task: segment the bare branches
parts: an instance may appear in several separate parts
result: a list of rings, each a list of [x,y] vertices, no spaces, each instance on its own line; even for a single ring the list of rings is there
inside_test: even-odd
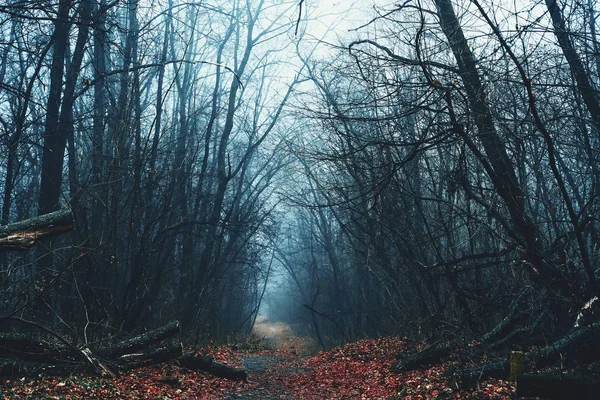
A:
[[[391,49],[372,40],[368,39],[364,39],[362,40],[358,40],[353,42],[348,45],[348,49],[351,53],[355,45],[356,46],[362,44],[368,44],[373,46],[383,51],[389,57],[393,60],[398,62],[402,64],[413,66],[420,66],[424,65],[438,68],[455,73],[459,73],[457,68],[433,61],[419,61],[406,58],[398,55],[394,53]]]
[[[95,85],[97,81],[111,76],[134,72],[142,70],[167,66],[165,65],[180,64],[190,64],[194,65],[199,64],[205,64],[219,67],[225,69],[233,74],[238,83],[243,90],[244,86],[239,75],[231,68],[225,65],[203,60],[197,61],[182,59],[173,60],[157,63],[151,63],[140,65],[130,67],[130,68],[118,70],[114,70],[102,74],[99,78],[91,79],[84,78],[82,82],[84,86],[76,95],[77,98],[82,95]]]

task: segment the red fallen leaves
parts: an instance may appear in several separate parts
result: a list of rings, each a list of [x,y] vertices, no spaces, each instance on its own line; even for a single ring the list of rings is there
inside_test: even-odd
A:
[[[226,346],[210,346],[199,349],[196,353],[211,357],[215,361],[235,367],[240,368],[243,366],[243,361],[241,357],[234,351],[230,347]]]
[[[250,399],[394,399],[508,399],[514,394],[514,387],[502,381],[485,381],[477,390],[470,392],[452,391],[444,375],[445,365],[398,374],[390,372],[390,367],[396,362],[395,355],[406,347],[405,342],[399,339],[389,337],[355,342],[312,357],[301,358],[283,351],[251,353],[253,357],[266,357],[277,361],[270,364],[264,373],[250,374],[248,384],[238,383],[222,379],[203,373],[182,370],[175,366],[165,366],[140,369],[114,379],[101,379],[96,377],[42,378],[34,380],[19,379],[8,381],[0,381],[0,399],[182,399],[227,399],[236,393]],[[239,367],[242,363],[242,357],[227,347],[209,347],[201,351],[220,362]],[[163,384],[156,379],[165,376],[176,377],[180,385]]]
[[[390,372],[390,368],[396,361],[395,355],[406,347],[405,342],[399,339],[390,337],[359,341],[304,359],[291,357],[265,374],[265,385],[274,384],[273,392],[286,392],[285,399],[457,399],[509,399],[514,392],[514,387],[502,381],[490,381],[472,392],[456,392],[452,390],[444,373],[446,367],[440,366],[398,374]],[[285,372],[297,369],[296,373]]]
[[[129,372],[114,379],[85,376],[40,378],[32,380],[24,378],[0,381],[0,399],[46,399],[51,400],[74,399],[177,399],[181,400],[192,399],[200,399],[213,400],[226,398],[227,393],[235,393],[242,384],[213,376],[206,373],[183,370],[175,366],[164,365],[160,366],[144,368]],[[199,353],[208,355],[219,362],[238,367],[242,366],[242,359],[234,352],[225,346],[200,349]],[[181,384],[177,385],[166,384],[158,380],[167,376],[178,379]]]
[[[11,382],[7,385],[0,385],[1,399],[49,399],[53,400],[64,399],[182,399],[223,399],[227,393],[235,392],[237,383],[213,377],[203,373],[187,372],[182,377],[180,385],[174,386],[155,381],[155,377],[161,373],[159,369],[142,369],[121,377],[113,379],[104,379],[91,377],[53,378],[47,378],[28,381]]]

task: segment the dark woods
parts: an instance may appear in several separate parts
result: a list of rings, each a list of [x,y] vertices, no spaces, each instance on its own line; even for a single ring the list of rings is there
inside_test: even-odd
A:
[[[197,341],[233,333],[248,332],[256,316],[264,281],[269,273],[262,262],[277,232],[273,183],[289,155],[281,151],[280,114],[289,97],[284,91],[274,92],[267,77],[280,72],[290,26],[286,18],[293,4],[266,5],[261,1],[217,6],[166,2],[151,6],[134,1],[122,2],[61,0],[56,4],[15,2],[2,5],[3,62],[1,66],[2,128],[3,212],[3,225],[67,207],[75,214],[75,232],[45,240],[29,253],[2,253],[0,319],[21,315],[87,341],[158,326],[178,318],[188,338]],[[290,92],[296,82],[293,75],[282,77],[281,86]]]
[[[313,40],[324,35],[309,3],[298,2],[232,1],[225,4],[88,0],[52,3],[10,1],[1,6],[0,123],[2,226],[69,207],[75,216],[74,232],[41,240],[32,251],[0,253],[1,328],[25,329],[14,317],[35,321],[77,341],[92,342],[114,335],[139,333],[177,318],[189,343],[250,332],[262,302],[268,304],[270,317],[292,323],[298,331],[313,335],[325,346],[362,337],[392,334],[430,340],[480,341],[493,348],[542,346],[571,336],[579,328],[595,329],[600,314],[594,312],[598,295],[600,179],[600,102],[596,87],[600,70],[595,4],[551,1],[495,8],[480,2],[411,2],[368,11],[338,45]]]

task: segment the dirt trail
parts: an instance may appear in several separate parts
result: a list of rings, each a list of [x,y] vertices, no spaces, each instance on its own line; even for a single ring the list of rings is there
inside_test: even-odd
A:
[[[284,382],[292,375],[303,373],[303,369],[299,367],[301,358],[318,352],[318,345],[310,338],[296,336],[291,327],[284,323],[268,321],[265,317],[258,317],[252,333],[262,341],[267,350],[247,354],[243,356],[244,367],[248,374],[248,383],[243,391],[225,398],[239,400],[262,399],[267,400],[276,399],[280,400],[284,399],[289,400],[297,399],[292,394],[286,391]]]

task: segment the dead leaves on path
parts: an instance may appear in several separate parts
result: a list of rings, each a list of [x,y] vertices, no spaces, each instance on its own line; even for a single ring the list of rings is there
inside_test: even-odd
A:
[[[395,356],[401,351],[406,350],[405,342],[396,338],[379,338],[352,343],[308,358],[287,361],[297,367],[300,372],[295,374],[289,374],[283,382],[288,392],[294,395],[286,398],[315,399],[509,399],[514,392],[512,385],[499,381],[490,381],[474,391],[469,393],[452,390],[445,375],[445,365],[398,374],[390,372],[390,368],[397,361]]]
[[[502,381],[486,381],[476,390],[471,392],[453,391],[448,383],[444,365],[399,374],[390,372],[390,368],[395,362],[397,353],[406,349],[405,341],[390,337],[358,341],[311,357],[301,358],[285,351],[261,352],[265,357],[278,356],[278,362],[271,365],[264,373],[250,374],[248,383],[238,383],[214,377],[204,373],[187,371],[174,366],[166,366],[141,369],[114,379],[91,377],[20,379],[0,382],[1,399],[152,399],[221,399],[236,398],[257,399],[426,399],[509,399],[514,393],[514,386]],[[242,366],[242,355],[225,346],[219,347],[214,346],[200,350],[220,362],[237,367]],[[158,380],[167,376],[175,379],[176,384],[166,384]]]

